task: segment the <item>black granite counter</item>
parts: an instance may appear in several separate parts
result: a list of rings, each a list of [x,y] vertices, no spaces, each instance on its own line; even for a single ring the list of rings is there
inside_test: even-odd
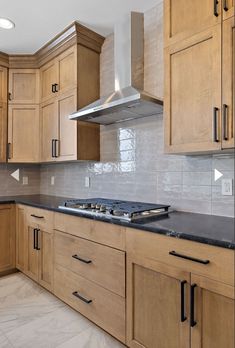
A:
[[[104,217],[90,216],[92,217],[84,216],[84,217],[124,226],[128,227],[165,235],[173,237],[185,239],[202,243],[231,249],[235,249],[235,231],[234,233],[235,222],[234,218],[216,216],[182,212],[170,212],[167,216],[154,218],[154,219],[135,222],[127,222],[109,219]],[[30,195],[28,196],[0,197],[0,203],[5,204],[18,203],[48,210],[55,211],[70,215],[83,216],[83,213],[66,212],[59,209],[58,208],[67,198],[43,195]]]

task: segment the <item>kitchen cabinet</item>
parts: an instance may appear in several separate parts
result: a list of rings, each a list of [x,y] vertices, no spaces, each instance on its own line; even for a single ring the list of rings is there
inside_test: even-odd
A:
[[[26,245],[26,237],[27,239],[26,232],[25,211],[26,210],[24,206],[18,205],[16,207],[16,268],[24,273],[25,269],[25,265]]]
[[[15,206],[11,204],[2,204],[0,207],[0,274],[3,274],[7,272],[11,271],[15,269]]]
[[[6,154],[7,136],[7,103],[1,103],[0,101],[0,163],[2,162],[6,162]]]
[[[225,20],[229,18],[234,16],[235,14],[235,1],[233,0],[223,0],[223,5],[222,3],[223,9],[223,20]]]
[[[40,139],[39,130],[40,126],[39,119],[39,105],[9,105],[8,116],[8,162],[19,163],[35,163],[39,162],[39,151]]]
[[[222,123],[222,148],[234,148],[235,144],[234,134],[235,130],[235,59],[234,55],[235,49],[235,17],[231,17],[223,22],[223,51],[222,60],[223,71],[222,82],[222,110],[223,114]]]
[[[7,74],[8,76],[7,68],[0,66],[0,103],[6,103],[7,101],[7,92],[8,80],[7,82],[8,77]]]
[[[165,107],[165,148],[168,153],[180,153],[221,150],[221,75],[222,71],[221,58],[221,26],[217,25],[199,34],[170,46],[165,49]]]
[[[154,348],[158,346],[162,348],[190,348],[190,331],[188,314],[189,302],[188,290],[190,279],[190,274],[179,269],[159,263],[143,257],[129,255],[127,258],[127,340],[129,347],[137,348],[139,347]]]
[[[197,1],[171,0],[164,0],[164,10],[165,14],[164,18],[165,22],[165,46],[181,41],[186,38],[188,38],[205,30],[217,24],[221,23],[222,17],[222,7],[221,9],[222,0],[201,0]],[[232,0],[227,0],[229,2],[234,1]],[[229,8],[231,6],[228,4]]]
[[[25,264],[25,268],[24,272],[32,279],[50,291],[52,291],[53,285],[53,255],[52,251],[53,247],[53,214],[48,211],[44,211],[39,209],[28,208],[26,212],[26,236],[25,247],[26,251]]]
[[[235,312],[234,291],[234,251],[216,247],[154,234],[131,229],[126,229],[127,270],[127,345],[132,348],[140,347],[155,348],[157,343],[161,347],[183,348],[188,347],[194,348],[227,347],[232,348],[234,343],[234,316]]]
[[[23,105],[32,104],[39,104],[39,69],[9,69],[9,104],[25,104]]]

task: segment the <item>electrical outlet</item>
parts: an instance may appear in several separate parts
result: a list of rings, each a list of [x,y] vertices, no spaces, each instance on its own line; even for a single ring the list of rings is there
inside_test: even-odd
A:
[[[51,176],[51,186],[54,186],[55,184],[55,176]]]
[[[90,177],[85,177],[85,187],[88,188],[90,187]]]
[[[227,196],[232,196],[233,194],[233,180],[231,179],[222,179],[222,195]]]
[[[23,176],[22,181],[23,185],[28,185],[28,177],[27,176]]]

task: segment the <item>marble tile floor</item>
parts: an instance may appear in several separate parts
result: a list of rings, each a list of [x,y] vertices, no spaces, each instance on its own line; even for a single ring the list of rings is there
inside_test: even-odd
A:
[[[21,273],[17,273],[0,278],[0,348],[83,348],[124,348],[125,346],[65,304]]]

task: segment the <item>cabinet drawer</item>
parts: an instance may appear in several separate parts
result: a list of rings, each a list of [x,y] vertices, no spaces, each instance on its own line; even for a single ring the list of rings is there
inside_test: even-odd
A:
[[[41,228],[52,229],[53,229],[53,223],[54,217],[53,219],[54,214],[53,212],[46,210],[37,208],[27,207],[27,215],[26,213],[27,224],[39,225]]]
[[[120,340],[120,341],[125,342],[125,299],[99,286],[94,283],[59,266],[56,266],[54,274],[54,294],[57,296],[76,310]],[[92,301],[86,304],[85,300]]]
[[[139,255],[143,255],[149,258],[157,260],[173,266],[178,267],[186,271],[201,275],[214,280],[223,282],[227,284],[234,285],[234,251],[227,249],[189,241],[161,235],[153,233],[145,232],[133,229],[127,229],[126,232],[127,253],[135,254],[137,250]],[[168,254],[172,251],[175,251],[176,253],[187,257],[187,256],[204,261],[209,260],[209,264],[204,264],[199,262],[186,259]]]
[[[56,232],[54,242],[54,251],[55,263],[64,267],[69,270],[81,275],[86,278],[119,295],[125,297],[125,253],[121,251],[105,246],[80,238],[71,236],[60,232]]]
[[[76,216],[70,216],[65,214],[55,213],[55,228],[56,230],[64,232],[96,242],[116,248],[121,250],[125,250],[125,230],[123,227],[109,223],[106,223],[89,219],[83,218]]]

